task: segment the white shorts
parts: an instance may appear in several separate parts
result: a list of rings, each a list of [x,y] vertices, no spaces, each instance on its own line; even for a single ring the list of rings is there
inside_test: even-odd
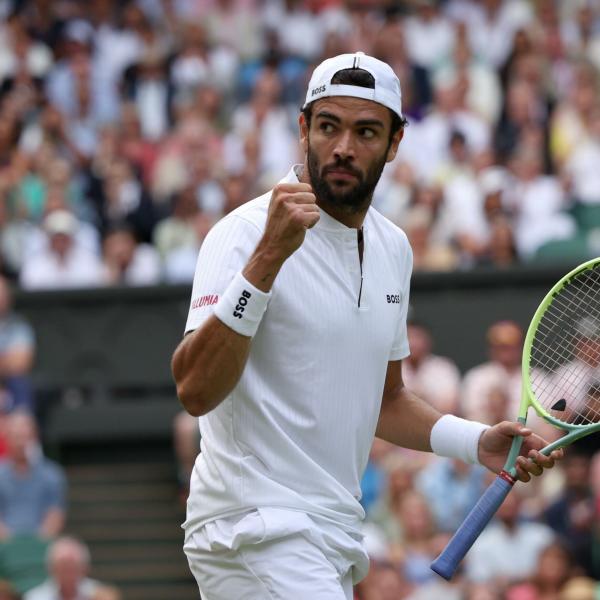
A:
[[[368,570],[368,557],[362,544],[362,536],[353,534],[304,513],[272,508],[260,508],[252,512],[212,521],[186,536],[184,548],[191,570],[197,581],[202,600],[353,600],[353,583],[363,578]]]

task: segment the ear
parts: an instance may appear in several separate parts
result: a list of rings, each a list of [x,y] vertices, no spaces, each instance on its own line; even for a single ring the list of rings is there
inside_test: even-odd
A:
[[[305,155],[308,151],[308,147],[309,129],[304,114],[300,112],[299,121],[300,141],[302,149]]]
[[[386,159],[386,162],[392,162],[396,156],[399,145],[403,137],[404,133],[404,128],[402,127],[392,136],[392,142],[388,151]]]

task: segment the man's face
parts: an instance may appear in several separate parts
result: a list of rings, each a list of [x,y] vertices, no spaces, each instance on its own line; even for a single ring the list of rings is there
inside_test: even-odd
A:
[[[306,155],[311,184],[319,200],[328,205],[336,207],[350,214],[359,212],[367,208],[386,162],[393,160],[402,135],[401,131],[394,135],[390,144],[391,114],[387,108],[372,101],[346,97],[331,97],[314,102],[310,130],[303,117],[300,118],[301,140]]]

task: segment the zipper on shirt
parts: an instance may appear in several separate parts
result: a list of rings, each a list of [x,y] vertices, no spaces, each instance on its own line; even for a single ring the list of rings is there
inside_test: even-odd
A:
[[[364,241],[363,230],[361,228],[357,230],[358,252],[359,256],[360,276],[360,283],[358,299],[358,306],[360,309],[361,303],[362,290],[363,282],[363,261]]]

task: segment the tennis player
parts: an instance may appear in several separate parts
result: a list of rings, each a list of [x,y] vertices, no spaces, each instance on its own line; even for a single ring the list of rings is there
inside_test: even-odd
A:
[[[272,191],[241,206],[214,225],[199,253],[185,337],[174,354],[172,366],[179,398],[189,413],[200,417],[201,451],[193,470],[185,530],[185,552],[204,600],[346,600],[352,598],[352,585],[365,576],[369,563],[361,535],[360,483],[374,435],[398,445],[480,463],[497,472],[501,469],[514,434],[527,436],[522,449],[536,460],[519,459],[518,476],[524,481],[550,467],[560,453],[545,458],[537,451],[545,442],[517,423],[504,422],[492,427],[441,414],[403,387],[401,361],[409,354],[406,329],[412,256],[405,234],[370,206],[372,195],[385,163],[394,160],[404,129],[399,80],[387,64],[359,52],[330,58],[314,69],[300,118],[300,140],[305,156]]]

